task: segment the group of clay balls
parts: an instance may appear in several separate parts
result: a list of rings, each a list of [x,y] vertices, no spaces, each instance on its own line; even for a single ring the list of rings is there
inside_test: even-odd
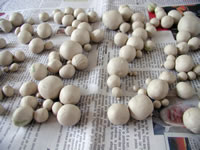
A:
[[[24,126],[28,124],[34,119],[36,122],[41,123],[46,122],[49,117],[49,112],[52,111],[52,113],[56,116],[59,123],[64,126],[70,126],[74,125],[79,122],[79,121],[81,117],[81,112],[79,108],[74,104],[77,104],[80,100],[81,94],[80,90],[77,86],[71,85],[64,86],[63,82],[62,81],[59,77],[51,75],[46,77],[42,80],[40,81],[38,85],[34,82],[30,81],[23,83],[19,90],[20,95],[24,97],[21,100],[20,105],[14,112],[12,116],[12,120],[15,125],[18,126]],[[41,105],[37,98],[42,99],[44,99]]]

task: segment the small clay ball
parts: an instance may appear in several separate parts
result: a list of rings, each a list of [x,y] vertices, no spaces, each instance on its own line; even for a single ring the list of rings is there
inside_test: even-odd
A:
[[[16,51],[15,55],[14,56],[14,60],[17,62],[23,62],[25,59],[25,55],[23,51]]]
[[[164,53],[167,55],[171,55],[176,56],[178,52],[177,47],[174,45],[169,44],[165,46],[164,49]]]
[[[22,98],[20,102],[20,106],[29,106],[34,109],[37,107],[38,103],[37,99],[33,96],[26,96]]]
[[[24,21],[23,15],[22,14],[18,12],[16,12],[12,13],[9,17],[9,21],[13,24],[12,25],[16,27],[22,25]]]
[[[58,24],[61,24],[62,23],[62,19],[64,15],[65,14],[61,11],[56,12],[53,16],[54,22]]]
[[[72,23],[72,27],[77,28],[80,23],[82,22],[78,20],[74,20]]]
[[[145,41],[147,38],[148,37],[147,32],[146,30],[140,27],[141,28],[137,28],[133,31],[132,35],[138,37],[140,37]]]
[[[108,108],[107,115],[107,116],[110,122],[115,125],[122,125],[127,123],[130,117],[130,113],[127,106],[123,104],[113,104]]]
[[[145,29],[148,35],[148,37],[154,37],[156,35],[157,31],[157,30],[154,26],[150,25],[152,26],[147,26]]]
[[[19,67],[19,65],[20,64],[14,63],[10,65],[9,69],[11,72],[15,72],[18,71]]]
[[[13,27],[10,21],[3,19],[1,19],[0,22],[0,27],[2,31],[6,33],[10,32],[13,28]]]
[[[19,43],[25,44],[29,43],[31,41],[32,37],[31,33],[25,30],[21,31],[20,31],[18,35],[17,34],[18,40],[21,42]]]
[[[32,39],[28,46],[29,46],[29,50],[34,53],[37,54],[41,53],[44,49],[44,44],[43,40],[42,40],[39,38],[35,38],[33,39]]]
[[[9,68],[7,67],[3,67],[2,71],[6,73],[9,72]]]
[[[108,77],[110,78],[107,79],[107,84],[109,88],[120,87],[120,78],[116,75],[112,75]]]
[[[49,20],[49,14],[47,12],[43,12],[39,14],[39,20],[43,22],[45,22]]]
[[[187,73],[189,80],[195,80],[196,78],[196,73],[192,71],[190,71]]]
[[[52,30],[51,26],[47,23],[42,23],[38,25],[37,29],[37,33],[40,38],[45,39],[51,36],[52,32]]]
[[[143,23],[139,21],[136,21],[132,23],[132,29],[133,31],[138,28],[144,28],[144,23]]]
[[[47,67],[48,71],[52,73],[58,73],[60,68],[62,67],[62,64],[59,60],[55,59],[50,61],[49,60]]]
[[[69,40],[68,40],[64,42],[63,42],[61,46],[60,47],[60,54],[63,58],[67,60],[71,60],[75,55],[80,54],[82,53],[82,49],[81,45],[77,42]]]
[[[74,19],[75,18],[71,15],[65,15],[62,19],[62,24],[65,26],[71,26]]]
[[[187,73],[183,72],[180,72],[177,74],[177,78],[182,81],[184,81],[188,79],[188,77]]]
[[[67,7],[66,9],[65,7],[64,14],[69,15],[73,15],[74,9],[70,7]]]
[[[7,85],[3,86],[2,90],[4,95],[8,97],[12,97],[14,94],[14,90],[11,86]]]
[[[91,41],[97,43],[101,42],[102,40],[103,42],[104,36],[104,31],[101,29],[97,29],[93,31],[90,35]]]
[[[185,31],[180,31],[176,34],[176,38],[177,42],[188,42],[189,38],[190,40],[191,34],[189,32]]]
[[[166,60],[174,61],[175,62],[176,57],[172,55],[168,55],[166,58]]]
[[[42,108],[37,109],[34,113],[34,120],[39,123],[43,123],[43,122],[47,121],[48,117],[49,119],[49,114],[47,110],[48,109]]]
[[[34,30],[32,26],[33,25],[31,25],[27,23],[23,24],[20,28],[20,32],[21,31],[25,30],[31,33],[32,35],[34,31]]]
[[[2,66],[6,66],[10,65],[13,61],[13,57],[12,53],[9,52],[11,51],[1,51],[0,54],[0,65]]]
[[[51,41],[47,41],[44,45],[44,49],[47,50],[49,50],[53,48],[53,42]]]
[[[81,95],[80,89],[76,86],[72,85],[68,85],[64,87],[63,87],[60,92],[59,99],[62,104],[77,104],[79,102]]]
[[[15,30],[15,35],[18,35],[20,31],[20,27],[17,27]]]
[[[69,64],[65,65],[59,70],[59,73],[60,77],[65,78],[63,79],[72,78],[73,77],[75,73],[75,69],[73,65]]]
[[[57,114],[59,110],[62,106],[63,105],[59,102],[55,102],[52,106],[52,111],[54,115],[58,115]]]
[[[6,40],[2,38],[0,38],[0,49],[5,48],[7,43],[6,44]]]
[[[112,87],[112,96],[117,97],[115,98],[120,98],[123,94],[123,93],[122,89],[118,87],[114,87],[113,89]]]
[[[102,20],[105,26],[109,29],[114,30],[118,29],[120,25],[123,21],[123,19],[120,13],[116,10],[112,10],[105,12],[103,15]]]
[[[48,110],[49,111],[52,109],[53,101],[54,100],[48,99],[47,99],[43,101],[42,107]]]
[[[194,62],[191,56],[189,55],[181,55],[177,57],[176,60],[175,64],[175,68],[177,72],[187,72],[191,70],[192,70],[192,69],[194,66]]]
[[[35,24],[35,22],[33,18],[31,17],[30,17],[26,20],[26,24],[27,23],[31,25]]]
[[[177,44],[178,53],[181,54],[187,54],[189,50],[189,47],[187,43],[185,42],[181,42]]]
[[[136,53],[136,58],[142,58],[143,54],[141,50],[137,50]]]
[[[147,88],[147,93],[150,98],[158,100],[162,99],[166,97],[169,91],[169,86],[167,82],[163,80],[157,79],[153,79],[155,80],[152,80],[149,84]]]
[[[166,60],[164,63],[164,66],[165,68],[170,70],[175,68],[175,62],[172,60],[168,60],[170,59]]]
[[[128,106],[130,111],[131,117],[137,120],[143,120],[147,118],[153,111],[153,104],[151,100],[148,96],[142,94],[134,96],[128,103]]]
[[[37,90],[37,88],[38,88],[36,83],[31,81],[26,81],[28,82],[23,83],[20,88],[19,91],[20,95],[23,96],[27,96],[36,94]]]
[[[140,88],[137,92],[138,96],[140,94],[146,95],[147,94],[147,90],[143,88]]]
[[[150,23],[156,27],[157,27],[161,24],[160,23],[159,19],[156,18],[152,18],[150,21]]]
[[[159,79],[167,81],[170,85],[171,84],[175,83],[176,79],[176,77],[172,72],[166,71],[164,71],[160,74]]]
[[[99,17],[98,19],[98,15],[95,11],[92,11],[88,12],[88,20],[90,23],[94,23],[98,21]]]
[[[161,107],[161,102],[159,100],[155,100],[153,103],[155,109],[160,109]]]
[[[76,18],[78,20],[82,22],[88,22],[88,17],[86,13],[85,12],[83,13],[82,11],[81,14],[80,12]]]
[[[128,36],[126,34],[122,33],[117,33],[114,37],[114,42],[117,46],[121,46],[120,47],[125,45],[128,39]]]
[[[77,28],[80,29],[84,29],[88,31],[89,32],[93,31],[92,30],[92,28],[90,24],[86,22],[81,22],[78,26]]]
[[[84,50],[88,52],[92,50],[92,45],[90,44],[85,44],[83,48],[84,48]]]
[[[155,42],[154,42],[151,40],[146,40],[144,44],[144,48],[147,52],[151,52],[151,51],[155,50],[156,46]]]
[[[67,26],[65,30],[64,30],[66,35],[71,36],[72,32],[76,29],[75,28],[71,26]]]
[[[52,76],[48,76],[44,78],[44,79],[39,82],[38,86],[38,90],[42,97],[46,99],[54,99],[58,97],[59,93],[63,86],[63,82],[62,81],[59,77],[51,75]]]
[[[83,70],[87,68],[88,66],[88,59],[85,55],[81,54],[79,54],[75,55],[72,59],[72,64],[75,68],[79,70]]]
[[[141,37],[137,37],[133,36],[134,37],[130,37],[127,42],[126,44],[129,45],[133,46],[133,48],[134,46],[136,50],[142,50],[144,47],[144,42]]]
[[[35,63],[31,65],[30,72],[31,77],[36,80],[40,80],[44,79],[47,75],[48,74],[47,67],[44,65],[40,63]]]
[[[198,49],[200,45],[200,39],[196,37],[192,37],[194,38],[189,39],[188,43],[189,49],[193,51],[198,50]]]
[[[167,99],[163,99],[161,102],[162,106],[167,107],[169,104],[169,100]]]
[[[127,45],[126,45],[122,47],[119,52],[119,56],[125,59],[129,62],[133,61],[136,56],[136,50],[133,46]]]
[[[177,94],[180,98],[187,99],[191,98],[195,93],[194,89],[189,83],[185,82],[179,82],[176,86],[176,90]]]
[[[60,60],[60,57],[59,52],[55,51],[53,51],[49,53],[48,57],[48,61],[50,61],[54,59]]]
[[[196,65],[193,69],[193,72],[197,73],[195,74],[199,76],[200,76],[200,65]]]
[[[57,115],[57,119],[60,124],[64,126],[72,126],[78,123],[80,119],[81,115],[81,113],[80,109],[76,106],[72,104],[66,104],[62,106],[58,111]]]
[[[84,29],[76,29],[72,32],[71,36],[71,40],[79,43],[82,45],[86,44],[90,42],[90,36],[88,31]]]
[[[124,21],[130,21],[131,17],[133,13],[133,10],[128,7],[124,7],[120,9],[119,12],[121,14]]]
[[[129,69],[128,62],[124,59],[120,57],[114,57],[116,58],[112,58],[107,65],[107,71],[109,75],[116,75],[120,77],[125,77],[128,73]]]
[[[124,22],[124,23],[121,24],[119,28],[122,33],[127,33],[130,29],[131,27],[129,23]]]

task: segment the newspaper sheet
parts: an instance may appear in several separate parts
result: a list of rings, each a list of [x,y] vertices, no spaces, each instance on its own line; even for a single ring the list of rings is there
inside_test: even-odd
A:
[[[0,117],[0,150],[28,150],[26,149],[35,150],[41,149],[52,150],[94,150],[98,149],[105,150],[169,150],[181,148],[196,150],[200,150],[200,135],[195,135],[184,128],[180,120],[181,111],[191,106],[196,106],[199,100],[198,97],[185,101],[180,100],[174,96],[174,91],[170,92],[168,98],[171,101],[169,107],[154,112],[153,116],[143,121],[136,121],[132,119],[126,125],[120,126],[112,125],[107,118],[107,109],[111,104],[116,103],[128,104],[128,102],[135,94],[132,89],[133,84],[137,84],[142,88],[146,78],[157,78],[161,72],[165,69],[160,66],[164,63],[166,57],[163,52],[164,46],[170,43],[175,43],[173,35],[171,31],[159,31],[153,39],[156,43],[156,50],[150,53],[145,53],[141,59],[136,59],[129,65],[130,69],[137,72],[137,76],[128,76],[122,79],[122,83],[121,87],[124,92],[124,96],[119,100],[111,96],[111,90],[107,87],[106,82],[108,76],[106,68],[108,61],[112,58],[118,56],[120,48],[115,45],[113,41],[116,31],[106,30],[101,21],[92,25],[93,29],[100,28],[104,29],[105,33],[105,38],[103,42],[92,47],[92,51],[88,53],[84,53],[89,59],[89,66],[87,70],[83,71],[77,71],[72,79],[63,80],[65,85],[72,84],[80,87],[82,96],[78,106],[81,110],[81,120],[77,125],[70,127],[66,127],[59,125],[55,116],[51,113],[47,122],[40,124],[33,121],[31,124],[25,127],[17,127],[12,124],[11,117],[14,110],[19,106],[21,97],[17,91],[24,81],[32,80],[29,74],[29,69],[32,64],[36,62],[47,64],[47,58],[49,50],[37,55],[30,52],[27,45],[19,44],[16,36],[12,33],[1,33],[0,36],[6,39],[8,46],[5,48],[14,54],[17,50],[21,50],[25,52],[26,58],[25,62],[21,63],[19,71],[15,73],[4,73],[0,78],[1,86],[8,84],[16,89],[15,96],[11,98],[4,99],[1,103],[6,109],[5,115]],[[102,0],[99,1],[95,0],[41,0],[30,1],[26,0],[7,0],[1,1],[0,11],[4,14],[0,17],[7,18],[14,11],[19,11],[23,14],[25,19],[32,17],[35,21],[34,30],[36,31],[37,26],[40,22],[38,18],[39,13],[45,11],[51,14],[55,8],[63,9],[68,6],[75,8],[81,7],[88,11],[92,9],[97,11],[100,16],[104,11],[112,9],[117,9],[120,4],[128,4],[136,11],[143,12],[148,20],[148,13],[145,6],[150,2],[147,0],[126,0],[122,1]],[[52,51],[58,51],[60,46],[65,40],[70,39],[63,32],[63,27],[51,21],[47,22],[52,26],[53,34],[50,39],[54,43],[54,47]],[[197,0],[190,1],[154,0],[159,6],[173,5],[196,4],[200,2]],[[189,53],[193,58],[196,64],[200,64],[200,51],[193,53]],[[191,81],[192,86],[198,91],[200,87],[200,82],[198,78],[197,80]],[[166,117],[166,113],[170,111],[175,119],[174,123]],[[176,122],[178,119],[180,122]]]

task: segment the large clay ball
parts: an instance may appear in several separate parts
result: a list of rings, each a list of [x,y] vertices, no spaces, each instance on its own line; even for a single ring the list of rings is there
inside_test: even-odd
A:
[[[24,21],[24,19],[21,13],[17,12],[15,12],[11,14],[9,18],[9,20],[12,24],[13,25],[16,27],[22,25]]]
[[[58,97],[59,95],[59,93],[63,86],[63,84],[62,80],[58,77],[51,75],[52,76],[48,76],[39,82],[38,86],[38,90],[42,97],[46,99],[54,99]]]
[[[38,25],[37,29],[37,33],[40,38],[44,39],[50,37],[52,33],[52,29],[50,25],[47,23],[42,23]]]
[[[6,66],[10,65],[13,61],[13,57],[12,53],[11,53],[8,51],[3,51],[1,52],[0,53],[0,65],[2,66]]]

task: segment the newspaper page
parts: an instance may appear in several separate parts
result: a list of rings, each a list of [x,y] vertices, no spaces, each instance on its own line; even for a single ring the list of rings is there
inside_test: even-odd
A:
[[[41,149],[52,150],[64,150],[68,149],[75,150],[97,150],[95,149],[110,150],[168,150],[184,148],[199,150],[200,144],[200,135],[196,135],[184,128],[180,117],[185,109],[191,106],[197,106],[199,99],[197,96],[190,100],[184,101],[176,98],[173,89],[169,94],[170,106],[158,111],[154,111],[153,116],[141,121],[130,119],[126,125],[121,126],[117,126],[110,123],[107,118],[107,110],[111,104],[116,103],[128,104],[128,102],[136,93],[132,91],[132,86],[136,84],[145,88],[145,79],[150,78],[154,79],[158,77],[161,72],[166,70],[160,66],[164,63],[166,57],[163,52],[164,46],[171,43],[175,43],[173,35],[171,31],[159,31],[153,39],[156,43],[156,50],[150,53],[144,53],[142,59],[136,59],[129,65],[130,69],[137,72],[137,76],[128,76],[122,79],[122,83],[121,87],[125,95],[119,100],[111,96],[111,90],[107,87],[106,82],[108,76],[106,67],[110,59],[119,55],[119,48],[113,43],[114,35],[118,32],[108,30],[103,26],[102,21],[92,24],[93,29],[102,28],[105,32],[105,37],[103,42],[92,46],[92,51],[88,53],[84,52],[89,60],[89,67],[83,71],[76,71],[75,76],[71,79],[63,79],[64,85],[72,84],[81,88],[81,100],[77,105],[81,111],[81,119],[77,125],[70,127],[60,126],[56,118],[50,111],[50,116],[46,123],[39,124],[33,121],[27,127],[20,127],[14,126],[11,120],[12,114],[19,105],[22,97],[18,94],[18,90],[24,82],[32,80],[29,73],[29,69],[33,63],[38,62],[47,65],[49,51],[42,52],[42,54],[34,54],[29,51],[27,45],[19,44],[16,36],[12,33],[1,33],[0,36],[6,39],[8,46],[5,48],[14,54],[17,50],[21,50],[25,52],[26,56],[25,62],[21,63],[19,71],[15,73],[4,73],[0,78],[0,82],[2,86],[8,84],[15,88],[15,96],[11,98],[6,98],[0,103],[6,108],[6,112],[4,116],[0,116],[0,149],[5,150],[9,149],[24,150],[30,149],[33,150]],[[38,14],[44,11],[50,14],[56,8],[64,9],[69,6],[75,8],[83,7],[86,11],[95,10],[101,16],[103,12],[112,9],[116,9],[122,4],[129,4],[132,9],[144,13],[148,20],[149,15],[145,6],[150,2],[147,0],[131,0],[120,1],[104,0],[100,1],[94,0],[81,0],[77,1],[65,0],[60,0],[56,1],[50,0],[34,1],[30,2],[14,0],[0,2],[2,4],[0,10],[2,14],[2,18],[8,18],[13,11],[19,11],[23,14],[25,19],[31,17],[35,19],[34,31],[36,31],[37,26],[40,22],[38,18]],[[59,51],[59,47],[65,40],[70,39],[64,33],[64,27],[53,22],[51,19],[48,23],[52,26],[53,34],[50,39],[54,44],[53,51]],[[179,5],[188,4],[188,1],[154,1],[162,6],[171,5]],[[199,55],[200,51],[194,53],[190,53],[196,64],[200,63]],[[199,79],[190,81],[193,87],[197,90],[200,88],[200,82]],[[170,112],[174,119],[170,119],[165,115]],[[196,4],[198,1],[193,0],[190,4]]]

